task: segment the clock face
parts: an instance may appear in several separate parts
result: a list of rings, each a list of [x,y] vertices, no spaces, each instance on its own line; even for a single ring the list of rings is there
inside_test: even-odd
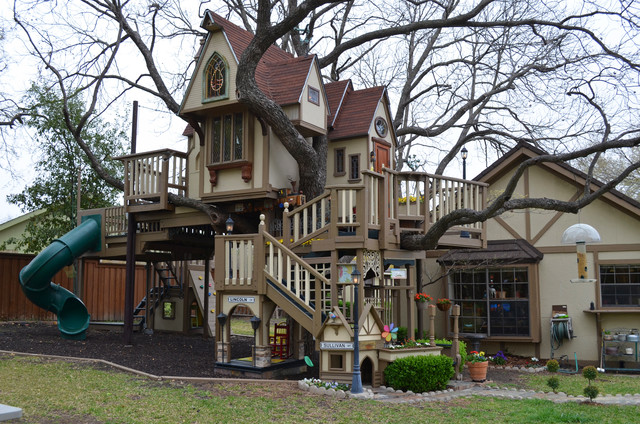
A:
[[[380,137],[384,137],[386,136],[388,131],[388,127],[386,122],[383,118],[379,117],[377,117],[375,123],[375,128],[377,133]]]

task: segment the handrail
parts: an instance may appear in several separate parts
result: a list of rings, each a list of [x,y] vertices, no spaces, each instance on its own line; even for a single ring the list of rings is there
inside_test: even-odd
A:
[[[149,152],[146,152],[117,157],[124,163],[125,173],[124,195],[127,211],[135,211],[146,206],[150,211],[149,205],[157,205],[157,209],[168,209],[168,194],[172,193],[183,196],[187,196],[187,153],[166,149]]]

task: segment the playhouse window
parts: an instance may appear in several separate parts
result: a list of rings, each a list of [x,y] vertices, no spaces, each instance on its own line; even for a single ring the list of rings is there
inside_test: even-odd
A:
[[[344,371],[345,369],[344,365],[345,355],[344,353],[332,353],[330,354],[329,355],[329,369],[333,371],[333,370],[338,371]]]
[[[335,161],[334,176],[343,176],[346,174],[345,169],[345,148],[335,149]]]
[[[210,100],[215,100],[227,97],[227,80],[228,72],[225,60],[218,54],[214,52],[205,69],[204,82],[204,98]]]
[[[355,181],[359,181],[360,179],[360,155],[358,154],[352,154],[354,155],[349,155],[349,180]]]
[[[163,303],[163,310],[162,315],[163,319],[175,319],[176,313],[176,303],[172,301],[166,301],[164,302]]]
[[[603,307],[640,307],[640,265],[617,264],[615,265],[600,265],[600,280],[601,302]]]
[[[529,298],[530,288],[527,268],[510,267],[502,268],[462,269],[454,271],[450,279],[450,296],[453,302],[461,306],[460,329],[461,333],[481,333],[490,336],[530,336],[530,303]]]
[[[244,139],[243,134],[244,130],[243,123],[243,113],[236,113],[234,114],[227,114],[222,116],[214,117],[212,121],[212,146],[211,163],[218,163],[234,161],[243,159],[244,149]]]
[[[320,97],[318,89],[312,87],[308,87],[308,98],[309,102],[314,103],[312,104],[319,105],[320,101],[319,97]]]

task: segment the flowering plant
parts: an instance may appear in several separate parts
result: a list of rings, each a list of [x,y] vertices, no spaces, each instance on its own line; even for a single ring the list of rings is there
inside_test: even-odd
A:
[[[451,300],[447,298],[437,299],[437,304],[445,305],[446,304],[451,304]]]
[[[496,365],[504,365],[507,363],[507,359],[503,352],[502,351],[498,351],[495,355],[489,358],[492,363]]]
[[[415,301],[423,303],[428,302],[429,302],[433,299],[432,298],[430,295],[420,292],[422,293],[417,293],[415,296]]]
[[[482,352],[475,351],[471,351],[467,356],[467,362],[475,363],[480,362],[485,362],[489,359],[485,356],[485,352],[481,351]]]

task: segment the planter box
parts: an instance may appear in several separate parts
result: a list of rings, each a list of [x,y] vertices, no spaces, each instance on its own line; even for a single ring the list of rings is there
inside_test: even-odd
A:
[[[391,363],[397,359],[406,357],[411,356],[429,356],[433,355],[436,356],[441,354],[442,347],[436,346],[434,347],[422,347],[414,348],[392,349],[388,349],[384,348],[379,350],[379,359]]]

